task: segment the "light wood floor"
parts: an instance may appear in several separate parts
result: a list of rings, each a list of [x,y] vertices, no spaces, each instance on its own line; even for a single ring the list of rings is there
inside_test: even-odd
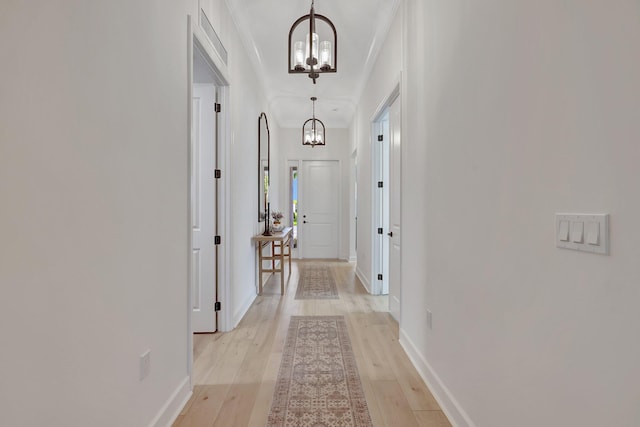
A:
[[[340,296],[338,300],[294,300],[298,279],[298,265],[305,261],[292,263],[292,271],[284,295],[280,295],[279,275],[270,278],[262,296],[258,296],[239,326],[231,332],[194,336],[194,394],[174,424],[175,427],[227,426],[231,427],[252,426],[264,427],[270,408],[290,316],[295,315],[344,315],[346,320],[369,410],[374,426],[405,427],[417,426],[450,427],[449,423],[431,394],[398,343],[398,325],[387,312],[387,296],[369,296],[355,275],[353,265],[345,262],[328,262],[334,272]]]

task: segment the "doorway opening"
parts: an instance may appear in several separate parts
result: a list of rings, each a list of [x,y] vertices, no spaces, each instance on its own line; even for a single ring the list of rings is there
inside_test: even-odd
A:
[[[373,218],[375,230],[373,242],[374,277],[375,282],[371,293],[378,295],[386,295],[389,291],[389,240],[386,235],[389,231],[389,110],[385,108],[378,119],[373,124],[373,132],[375,144],[373,151],[373,169],[375,185],[373,201],[374,213]]]
[[[371,122],[372,138],[372,169],[374,178],[372,204],[373,209],[372,218],[374,227],[372,239],[372,277],[373,281],[372,294],[389,294],[389,312],[396,320],[400,321],[401,287],[401,170],[401,118],[399,90],[399,84],[390,95],[382,104]]]
[[[224,304],[229,294],[227,275],[228,271],[227,245],[229,208],[229,180],[225,171],[229,171],[228,145],[229,141],[227,105],[229,97],[229,87],[225,76],[226,64],[221,61],[207,35],[189,16],[187,24],[189,37],[187,62],[188,76],[188,102],[187,117],[190,131],[188,135],[188,243],[188,340],[188,372],[193,373],[193,358],[198,351],[198,343],[218,330],[226,331],[230,324],[229,313]]]
[[[358,197],[357,174],[357,150],[354,150],[351,156],[350,179],[350,229],[349,262],[357,262],[357,257],[358,238],[357,229],[357,207]]]
[[[290,203],[289,201],[290,209],[290,214],[289,223],[292,224],[293,231],[293,248],[297,250],[298,220],[298,166],[289,166],[290,198]]]

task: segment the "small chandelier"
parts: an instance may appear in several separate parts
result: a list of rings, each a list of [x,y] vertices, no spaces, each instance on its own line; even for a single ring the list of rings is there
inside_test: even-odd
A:
[[[310,13],[299,18],[292,26],[289,33],[289,62],[288,73],[306,73],[312,79],[314,84],[321,73],[337,72],[337,35],[335,27],[329,19],[322,15],[315,14],[314,9],[314,0],[312,0]],[[294,42],[292,39],[294,32],[299,25],[308,20],[309,22],[309,31],[306,35],[306,41],[299,40]],[[316,22],[325,24],[320,25],[320,33],[316,27]],[[329,39],[332,35],[333,41]],[[322,42],[320,37],[323,37]]]
[[[318,145],[324,146],[326,142],[325,133],[325,127],[321,120],[315,118],[315,101],[318,99],[315,97],[311,97],[313,105],[312,110],[312,118],[308,119],[303,125],[302,132],[302,145],[306,145],[314,147]]]

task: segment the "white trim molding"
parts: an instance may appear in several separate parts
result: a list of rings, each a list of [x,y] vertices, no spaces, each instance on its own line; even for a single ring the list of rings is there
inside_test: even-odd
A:
[[[425,358],[418,350],[405,331],[401,327],[399,335],[399,341],[402,347],[421,377],[425,382],[431,392],[453,427],[477,427],[471,419]]]
[[[371,290],[369,281],[368,281],[358,265],[357,264],[355,272],[356,276],[360,281],[369,294],[371,293]]]
[[[246,314],[253,303],[257,297],[257,291],[255,295],[250,295],[233,315],[233,322],[231,326],[228,330],[233,330],[240,322]]]
[[[162,407],[158,413],[149,424],[149,427],[170,427],[178,417],[192,395],[190,380],[190,375],[183,379],[183,380],[168,400]]]

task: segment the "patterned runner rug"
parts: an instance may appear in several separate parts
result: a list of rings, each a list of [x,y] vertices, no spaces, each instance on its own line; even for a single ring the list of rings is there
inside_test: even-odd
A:
[[[286,340],[270,413],[268,418],[267,427],[373,427],[371,421],[350,341],[348,336],[346,323],[343,316],[292,316]]]
[[[299,264],[301,270],[297,289],[295,299],[339,299],[336,283],[331,271],[330,267],[320,264]]]

